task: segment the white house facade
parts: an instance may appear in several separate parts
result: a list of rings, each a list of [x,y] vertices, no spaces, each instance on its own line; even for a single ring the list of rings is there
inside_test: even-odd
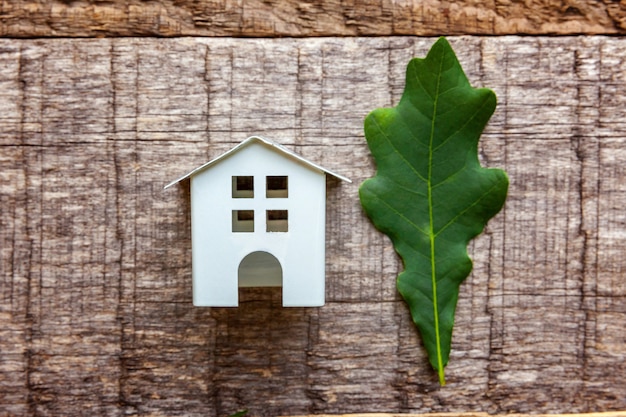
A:
[[[325,227],[326,173],[349,182],[347,178],[331,172],[305,159],[276,143],[254,135],[224,154],[171,183],[166,188],[188,177],[191,183],[192,260],[193,300],[194,306],[238,306],[238,287],[282,286],[283,306],[315,307],[325,305]]]

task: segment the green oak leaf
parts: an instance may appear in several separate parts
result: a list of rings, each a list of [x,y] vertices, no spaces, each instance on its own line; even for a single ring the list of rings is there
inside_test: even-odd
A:
[[[472,262],[467,253],[467,243],[481,232],[488,220],[500,211],[506,198],[509,178],[501,169],[487,169],[480,166],[477,149],[479,137],[496,107],[496,96],[490,89],[472,88],[446,38],[439,38],[424,59],[412,59],[407,68],[405,91],[397,107],[373,110],[365,120],[365,136],[377,167],[376,175],[362,183],[359,190],[361,203],[376,228],[389,236],[406,269],[397,277],[397,289],[409,306],[413,320],[420,332],[432,366],[438,372],[440,384],[445,385],[444,369],[449,359],[454,318],[460,285],[471,272]]]

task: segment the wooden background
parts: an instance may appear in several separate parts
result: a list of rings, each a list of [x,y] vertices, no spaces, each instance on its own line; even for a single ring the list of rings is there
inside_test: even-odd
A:
[[[541,413],[626,410],[626,40],[619,35],[626,33],[626,5],[611,1],[381,2],[104,2],[6,1],[0,6],[0,147],[0,415],[184,416],[224,416],[247,407],[253,416],[372,412],[415,413],[440,412]],[[409,58],[424,55],[436,39],[405,35],[461,34],[510,36],[453,36],[449,39],[473,85],[494,88],[500,103],[481,141],[480,154],[483,165],[507,169],[512,183],[505,208],[470,247],[475,269],[461,289],[447,387],[439,387],[394,282],[401,265],[388,239],[374,230],[358,205],[358,184],[375,172],[362,132],[362,119],[374,108],[396,104],[404,86],[404,71]],[[322,308],[282,308],[279,289],[243,290],[239,309],[194,308],[191,303],[189,191],[185,184],[163,192],[163,185],[254,134],[266,135],[310,159],[351,178],[355,184],[328,182],[327,245],[327,305]]]

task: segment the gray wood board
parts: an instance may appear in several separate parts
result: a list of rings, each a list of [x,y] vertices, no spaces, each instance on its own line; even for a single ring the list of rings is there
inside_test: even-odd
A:
[[[0,412],[13,415],[147,415],[223,416],[247,407],[253,416],[364,412],[456,412],[461,411],[559,413],[626,409],[626,68],[625,39],[601,37],[525,38],[450,38],[472,85],[494,88],[500,103],[480,142],[480,157],[485,166],[505,168],[512,180],[506,207],[469,247],[475,270],[461,288],[447,386],[439,388],[404,304],[395,291],[395,277],[402,267],[388,239],[373,228],[358,203],[358,185],[376,170],[363,138],[362,121],[370,110],[397,104],[403,90],[405,67],[411,57],[425,55],[434,38],[212,39],[104,39],[0,40],[0,347]],[[261,134],[279,142],[307,158],[354,180],[354,185],[329,181],[327,217],[327,306],[317,309],[282,309],[279,289],[243,290],[238,309],[194,308],[191,302],[191,252],[188,184],[162,191],[165,184],[254,134]]]

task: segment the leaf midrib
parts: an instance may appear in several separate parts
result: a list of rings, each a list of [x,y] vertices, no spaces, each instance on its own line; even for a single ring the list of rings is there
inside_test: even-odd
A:
[[[445,51],[442,50],[436,88],[433,106],[433,114],[431,120],[431,128],[429,142],[428,173],[427,178],[428,212],[429,210],[429,234],[431,262],[431,279],[433,302],[433,309],[437,357],[437,368],[440,384],[445,386],[445,380],[443,362],[441,348],[441,341],[439,325],[439,318],[436,275],[435,248],[434,218],[432,194],[432,177],[433,155],[434,151],[433,146],[435,127],[440,86],[442,75],[444,57]]]

